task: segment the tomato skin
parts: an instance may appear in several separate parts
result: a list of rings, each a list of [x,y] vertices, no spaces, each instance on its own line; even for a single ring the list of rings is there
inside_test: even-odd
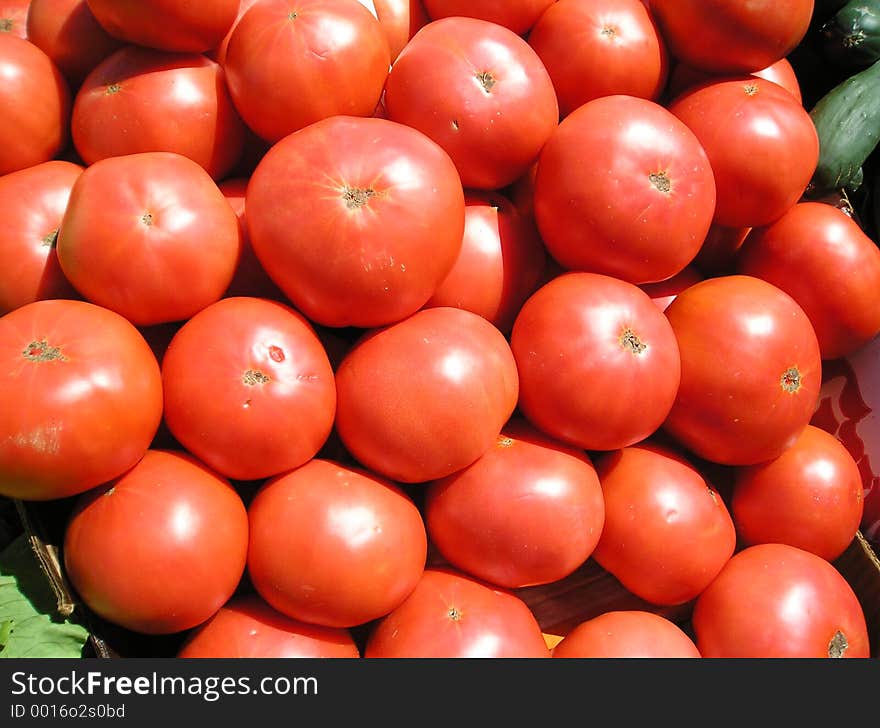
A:
[[[235,19],[226,34],[217,46],[204,54],[222,66],[225,65],[227,51],[229,42],[234,31],[243,16],[251,6],[255,4],[258,0],[239,0],[237,13]]]
[[[414,483],[443,478],[471,464],[491,447],[516,406],[519,387],[516,363],[504,335],[482,317],[461,309],[442,307],[423,310],[400,322],[367,334],[348,353],[336,371],[337,393],[336,429],[344,445],[355,458],[376,473],[401,482]]]
[[[451,157],[457,168],[464,187],[491,190],[502,188],[520,177],[536,159],[558,123],[558,102],[549,74],[538,56],[525,40],[503,26],[487,21],[463,17],[448,17],[428,23],[414,36],[397,58],[387,78],[384,101],[388,118],[419,130],[439,144]]]
[[[771,284],[752,276],[730,275],[706,279],[681,292],[665,311],[677,339],[681,356],[681,381],[675,402],[664,425],[665,431],[694,453],[707,460],[726,465],[751,465],[777,457],[791,446],[813,413],[821,384],[821,360],[817,337],[805,313],[789,295]]]
[[[663,423],[676,396],[680,369],[678,347],[669,323],[647,294],[628,282],[594,273],[565,273],[541,287],[523,306],[512,329],[511,346],[518,368],[520,383],[519,408],[532,424],[550,436],[587,450],[612,450],[636,443],[651,435]]]
[[[208,620],[191,634],[175,657],[190,659],[231,658],[357,658],[361,655],[349,630],[304,623],[282,615],[255,594],[241,594],[233,597]]]
[[[444,568],[428,568],[413,591],[402,604],[379,622],[369,634],[363,657],[390,658],[541,658],[550,656],[540,626],[526,604],[508,590],[492,587],[452,569]]]
[[[604,519],[604,505],[601,487],[590,459],[582,451],[552,441],[519,418],[507,424],[492,447],[473,464],[449,477],[431,483],[426,491],[424,510],[429,537],[450,564],[465,572],[494,585],[513,589],[556,581],[568,575],[587,560],[599,539]]]
[[[53,159],[63,148],[69,137],[71,97],[67,82],[50,58],[34,44],[10,33],[0,33],[0,63],[4,68],[4,81],[0,88],[0,137],[5,140],[0,150],[0,176]]]
[[[753,230],[747,237],[737,256],[737,272],[761,278],[777,286],[794,298],[807,314],[817,334],[823,359],[836,359],[853,353],[880,333],[880,308],[877,304],[877,292],[880,288],[880,250],[855,220],[838,208],[822,202],[800,202],[769,226]]]
[[[618,610],[604,613],[582,623],[569,632],[552,650],[552,657],[557,658],[697,658],[702,657],[692,639],[676,624],[663,616],[650,612],[635,610]]]
[[[389,44],[392,64],[401,51],[418,30],[430,21],[421,0],[372,0],[376,13]]]
[[[86,302],[70,300],[48,300],[27,304],[0,318],[0,359],[4,366],[3,407],[0,411],[0,495],[25,500],[49,500],[75,495],[114,478],[138,462],[148,448],[161,420],[162,410],[161,376],[155,357],[138,330],[118,314]]]
[[[852,588],[834,566],[820,557],[792,546],[781,544],[762,544],[746,548],[733,556],[716,579],[696,600],[692,618],[698,648],[703,657],[780,658],[870,657],[869,639],[864,613]]]
[[[399,605],[418,583],[426,563],[427,538],[422,517],[414,503],[397,485],[360,468],[350,467],[329,460],[315,459],[297,469],[267,481],[254,498],[249,509],[251,539],[248,552],[248,571],[257,592],[278,611],[304,622],[338,628],[353,627],[381,617]]]
[[[28,39],[27,22],[30,0],[0,0],[0,32],[4,32],[26,40]]]
[[[648,294],[661,311],[665,311],[678,294],[699,281],[704,280],[705,276],[693,265],[689,265],[673,277],[663,281],[641,285],[640,288]]]
[[[116,311],[139,326],[185,320],[223,295],[235,271],[241,245],[236,216],[213,180],[201,166],[184,156],[169,152],[153,152],[106,158],[90,165],[75,182],[60,230],[57,251],[62,270],[73,285],[88,300]]]
[[[694,599],[711,583],[734,552],[736,539],[734,523],[721,497],[707,482],[693,463],[676,451],[653,442],[646,441],[641,444],[603,455],[595,461],[601,484],[606,508],[605,526],[592,556],[596,562],[613,575],[632,593],[650,603],[663,606],[683,604]]]
[[[0,315],[37,300],[59,298],[74,298],[79,297],[61,271],[54,245],[73,184],[84,168],[66,161],[52,160],[0,177],[0,217],[5,222],[0,231],[0,270],[4,271],[0,284]]]
[[[554,4],[554,0],[424,0],[424,5],[432,20],[455,16],[460,16],[480,19],[501,25],[520,35],[528,33],[546,10]]]
[[[670,101],[687,90],[705,82],[713,80],[719,80],[717,76],[681,63],[676,63],[671,70],[665,94]],[[752,72],[752,75],[774,82],[786,89],[799,103],[803,103],[799,80],[791,63],[787,58],[783,58],[765,68]]]

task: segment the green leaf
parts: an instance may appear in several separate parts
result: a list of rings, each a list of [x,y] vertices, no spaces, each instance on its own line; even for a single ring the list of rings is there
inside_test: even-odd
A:
[[[55,617],[56,603],[51,587],[44,575],[25,535],[21,535],[0,552],[0,658],[20,658],[24,657],[63,658],[81,657],[84,646],[88,638],[88,630],[70,620],[62,620]]]

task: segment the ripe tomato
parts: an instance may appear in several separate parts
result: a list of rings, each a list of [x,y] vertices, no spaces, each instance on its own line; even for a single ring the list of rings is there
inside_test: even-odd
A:
[[[717,73],[749,73],[763,68],[788,55],[805,36],[812,17],[814,0],[753,0],[749,2],[738,0],[651,0],[650,7],[674,56],[694,67]]]
[[[511,345],[520,377],[519,409],[536,427],[552,437],[588,450],[612,450],[636,443],[654,433],[664,421],[675,398],[679,380],[679,354],[675,338],[666,317],[643,291],[628,282],[593,273],[566,273],[545,284],[522,307],[511,333]]]
[[[706,279],[684,290],[665,311],[678,342],[681,356],[681,381],[675,403],[664,425],[666,431],[694,453],[710,461],[727,465],[749,465],[775,458],[792,445],[813,414],[821,383],[821,360],[817,337],[805,313],[790,296],[773,285],[752,276],[734,275]]]
[[[554,441],[517,418],[507,424],[492,447],[473,464],[446,478],[433,482],[426,491],[424,510],[429,538],[450,564],[467,573],[498,586],[513,589],[556,581],[575,571],[591,554],[599,539],[604,519],[604,505],[601,487],[590,459],[581,451]]]
[[[678,626],[668,619],[655,613],[637,610],[617,610],[604,613],[580,624],[567,634],[552,650],[552,658],[696,658],[702,657],[692,639]]]
[[[389,44],[392,62],[396,59],[402,49],[419,29],[430,21],[421,0],[358,0],[373,12],[379,20]]]
[[[835,206],[819,202],[800,202],[769,226],[753,230],[747,237],[737,256],[737,272],[762,278],[788,293],[805,311],[816,332],[823,359],[834,359],[849,355],[880,334],[880,307],[877,296],[880,289],[880,249],[853,218]]]
[[[100,617],[128,629],[145,634],[170,634],[194,627],[207,620],[231,598],[243,574],[246,561],[248,532],[247,512],[240,497],[230,484],[192,457],[180,452],[149,450],[138,464],[115,480],[82,496],[74,508],[64,538],[64,564],[72,585],[87,606]]]
[[[717,196],[714,222],[726,227],[742,227],[767,225],[780,217],[800,199],[809,183],[818,162],[819,142],[815,127],[807,111],[790,93],[774,82],[754,76],[738,76],[705,83],[685,92],[670,103],[669,110],[689,127],[700,141],[709,159],[715,178]]]
[[[668,99],[672,100],[689,89],[706,82],[719,79],[716,75],[700,70],[679,62],[674,65],[670,73],[665,94]],[[781,86],[794,96],[798,103],[803,103],[799,80],[791,63],[786,57],[781,59],[763,69],[752,72],[752,75],[774,82]]]
[[[253,5],[240,19],[229,41],[225,61],[229,89],[236,106],[246,124],[262,138],[274,142],[312,123],[335,115],[370,116],[378,105],[390,64],[390,50],[380,23],[366,8],[351,0],[298,0],[294,7],[286,0],[262,0]]]
[[[0,87],[0,137],[5,141],[0,148],[0,176],[53,159],[62,150],[68,139],[71,101],[69,87],[61,73],[48,56],[34,44],[10,33],[0,32],[0,66],[4,80]]]
[[[627,590],[653,605],[682,605],[696,598],[712,581],[734,552],[737,540],[734,524],[723,500],[694,465],[677,451],[653,442],[644,443],[603,455],[595,461],[606,508],[605,525],[593,555],[595,561],[619,580]]]
[[[258,0],[239,0],[237,14],[235,19],[225,35],[218,45],[205,53],[210,58],[223,66],[225,65],[227,51],[229,42],[234,31],[243,16],[251,6],[255,4]]]
[[[226,87],[222,67],[201,54],[175,54],[132,46],[128,46],[117,51],[100,63],[85,80],[74,100],[71,124],[73,142],[82,159],[88,164],[110,157],[137,153],[162,151],[179,153],[198,163],[215,179],[223,178],[241,157],[244,140],[244,126],[233,105]]]
[[[545,11],[554,4],[555,0],[424,0],[424,5],[431,19],[435,20],[455,16],[461,16],[486,20],[503,26],[520,35],[528,33]]]
[[[222,475],[237,480],[258,480],[298,467],[316,455],[328,437],[334,420],[336,393],[332,368],[322,345],[308,321],[297,312],[281,303],[250,297],[225,298],[198,312],[181,327],[168,346],[162,365],[165,406],[165,420],[172,434],[186,449]]]
[[[162,415],[161,374],[155,357],[137,329],[116,313],[83,301],[51,300],[29,303],[0,318],[0,360],[3,372],[2,407],[0,411],[0,495],[26,500],[47,500],[72,496],[99,485],[121,474],[140,460],[156,432]]]
[[[120,313],[138,326],[186,319],[222,296],[231,280],[237,264],[241,244],[236,216],[213,180],[201,166],[186,157],[172,152],[152,152],[106,158],[90,165],[75,182],[56,245],[61,268],[74,287],[88,300]]]
[[[349,630],[305,623],[290,618],[276,611],[257,595],[244,594],[233,597],[188,637],[175,657],[182,658],[357,658],[361,655]]]
[[[499,331],[482,317],[460,309],[446,307],[423,310],[398,323],[367,334],[348,352],[336,372],[337,396],[336,429],[344,445],[358,461],[381,475],[398,481],[414,483],[443,478],[469,465],[491,448],[515,408],[519,389],[516,364],[507,341]]]
[[[525,603],[507,590],[492,587],[452,569],[431,568],[426,570],[414,590],[402,604],[373,627],[363,653],[366,658],[542,658],[550,656],[540,626]]]
[[[552,82],[541,60],[525,40],[503,26],[488,21],[462,17],[452,17],[434,21],[423,27],[400,53],[387,78],[384,101],[388,118],[422,131],[448,152],[458,170],[465,188],[497,189],[509,184],[521,176],[536,159],[558,122],[559,110]]]
[[[535,179],[534,202],[537,225],[550,254],[565,268],[602,273],[638,284],[663,280],[681,271],[696,256],[712,221],[715,202],[715,183],[709,161],[694,133],[661,106],[649,100],[622,95],[602,97],[586,103],[563,120],[541,153]]]
[[[8,33],[23,39],[28,39],[27,26],[27,19],[30,0],[0,0],[0,33]]]
[[[444,150],[418,131],[387,120],[337,116],[311,125],[279,142],[264,156],[251,177],[246,196],[251,243],[264,268],[299,310],[316,323],[331,326],[375,327],[398,321],[422,308],[451,269],[463,243],[465,195],[453,164]]]
[[[640,285],[641,289],[648,294],[661,311],[665,311],[677,295],[692,285],[704,279],[703,275],[694,265],[689,265],[673,277],[663,281]]]
[[[316,458],[298,469],[268,481],[257,493],[249,508],[250,534],[247,569],[256,591],[277,610],[300,621],[333,627],[353,627],[381,617],[399,605],[415,587],[426,565],[427,539],[422,517],[414,503],[398,486],[367,471]]]
[[[665,86],[668,72],[668,60],[665,44],[644,4],[639,0],[562,0],[550,4],[528,36],[528,41],[548,70],[557,94],[561,115],[565,116],[586,102],[602,96],[622,94],[653,100],[658,99]]]
[[[0,219],[4,220],[0,232],[0,270],[4,271],[0,281],[0,315],[36,300],[58,298],[76,298],[77,294],[62,273],[55,250],[59,227],[74,183],[84,168],[69,162],[52,160],[0,177]]]
[[[782,658],[869,657],[869,640],[864,613],[850,585],[832,564],[814,554],[785,544],[762,544],[746,548],[732,557],[716,579],[696,600],[692,618],[698,648],[703,657]]]

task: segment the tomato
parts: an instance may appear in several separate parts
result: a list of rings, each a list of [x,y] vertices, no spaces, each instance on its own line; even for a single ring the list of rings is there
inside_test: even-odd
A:
[[[396,59],[402,49],[419,29],[430,21],[421,0],[359,0],[361,4],[370,9],[379,20],[389,44],[392,62]]]
[[[222,475],[237,480],[258,480],[298,467],[316,455],[328,437],[334,420],[336,393],[332,368],[322,345],[308,321],[297,312],[281,303],[250,297],[225,298],[198,312],[181,327],[168,346],[162,365],[166,422],[173,435],[186,449]]]
[[[486,20],[503,26],[520,35],[528,33],[545,11],[554,4],[555,0],[424,0],[424,5],[431,19],[435,20],[455,16],[462,16]]]
[[[702,84],[677,97],[667,108],[694,132],[708,156],[715,178],[717,194],[714,222],[727,227],[751,227],[765,225],[779,218],[801,198],[816,168],[819,151],[818,135],[808,112],[790,93],[774,82],[754,76],[739,76]]]
[[[231,485],[191,456],[179,452],[150,450],[137,465],[115,480],[82,496],[76,503],[64,536],[64,565],[72,585],[85,604],[98,616],[132,631],[147,634],[171,634],[197,626],[216,613],[233,594],[243,574],[246,561],[248,532],[247,512],[241,498]]]
[[[806,34],[812,17],[814,0],[755,0],[745,3],[740,0],[651,0],[650,9],[656,19],[673,55],[682,61],[697,68],[716,73],[748,73],[764,68],[786,56],[799,44]]]
[[[627,590],[653,605],[682,605],[694,599],[709,585],[732,555],[736,545],[736,533],[734,523],[722,499],[693,463],[677,451],[651,441],[602,455],[596,462],[606,509],[605,525],[593,555],[595,561],[619,580]]]
[[[337,116],[309,126],[279,142],[262,158],[251,178],[246,194],[247,222],[252,245],[263,267],[299,310],[316,323],[331,326],[375,327],[398,321],[422,308],[452,268],[463,242],[465,195],[452,161],[440,147],[418,131],[387,120]]]
[[[640,0],[561,0],[550,4],[528,36],[528,41],[548,70],[558,97],[561,115],[565,116],[586,102],[602,96],[622,94],[653,100],[657,100],[665,86],[668,72],[668,59],[664,41],[658,32],[649,12]]]
[[[207,51],[217,45],[233,23],[238,9],[238,0],[216,0],[195,3],[188,0],[152,0],[147,4],[137,0],[87,0],[88,6],[98,21],[109,34],[126,42],[166,51],[200,53]]]
[[[792,445],[813,414],[821,383],[821,361],[817,337],[805,313],[789,295],[771,284],[752,276],[735,275],[709,278],[680,293],[665,311],[678,342],[681,356],[681,382],[675,402],[664,425],[666,431],[694,453],[710,461],[727,465],[750,465],[775,458]]]
[[[258,593],[274,608],[297,620],[333,627],[353,627],[381,617],[397,607],[416,586],[426,565],[427,539],[422,517],[414,503],[398,486],[367,471],[327,460],[315,459],[297,469],[268,481],[257,494],[249,507],[250,535],[247,570]]]
[[[426,491],[424,511],[429,537],[450,564],[467,573],[498,586],[513,589],[558,581],[576,570],[591,554],[599,539],[604,519],[603,495],[595,470],[589,458],[581,451],[554,441],[517,418],[506,425],[493,446],[473,464],[450,476],[433,482]]]
[[[833,205],[817,202],[800,202],[769,226],[754,230],[749,234],[737,256],[737,272],[764,279],[788,293],[805,311],[815,329],[823,359],[835,359],[853,353],[880,333],[880,307],[877,296],[880,289],[880,249],[853,218]]]
[[[0,33],[0,72],[4,81],[0,86],[0,138],[5,139],[0,151],[0,176],[53,159],[63,148],[69,138],[70,92],[67,82],[50,58],[34,44],[10,33]]]
[[[709,277],[734,273],[736,256],[752,228],[748,226],[744,227],[728,227],[713,223],[710,228],[702,245],[693,262],[694,266],[706,273]]]
[[[28,39],[40,48],[50,57],[73,88],[78,88],[87,75],[104,59],[123,45],[122,41],[109,35],[97,21],[88,6],[86,0],[31,0],[27,20]]]
[[[162,413],[161,375],[155,357],[137,329],[116,313],[83,301],[49,300],[27,304],[0,318],[0,358],[4,373],[2,396],[4,405],[0,411],[0,495],[26,500],[47,500],[72,496],[99,485],[132,467],[144,454],[158,428]]]
[[[711,224],[715,202],[715,183],[709,161],[696,136],[663,107],[651,101],[624,95],[605,96],[584,104],[563,120],[541,153],[535,178],[534,205],[538,228],[550,254],[565,268],[606,274],[638,284],[664,280],[681,271],[696,256]]]
[[[665,311],[678,294],[692,285],[704,279],[703,275],[694,265],[689,265],[673,277],[663,281],[640,285],[641,289],[648,294],[661,311]]]
[[[273,142],[312,123],[335,115],[370,116],[378,105],[390,65],[390,50],[380,22],[366,8],[351,0],[298,0],[294,7],[286,0],[262,0],[253,5],[240,19],[229,41],[225,61],[229,89],[236,106],[246,124],[265,140]]]
[[[640,610],[613,610],[581,623],[565,636],[552,650],[552,658],[697,658],[702,657],[692,639],[675,623],[660,615]]]
[[[239,0],[237,14],[235,19],[225,35],[218,45],[205,53],[208,57],[217,62],[222,66],[225,65],[227,51],[229,42],[234,31],[243,16],[251,6],[255,4],[258,0]]]
[[[743,544],[783,543],[814,553],[830,562],[842,554],[855,537],[863,514],[862,480],[857,464],[842,443],[824,430],[808,425],[790,448],[773,460],[757,465],[738,469],[731,507],[738,534]]]
[[[478,315],[460,309],[445,307],[422,310],[399,323],[368,333],[349,351],[336,372],[337,396],[336,428],[345,447],[360,463],[386,477],[403,482],[422,482],[445,477],[467,466],[491,448],[516,406],[519,388],[516,364],[506,339],[494,326]]]
[[[410,41],[395,61],[387,79],[384,101],[388,118],[415,128],[429,136],[448,152],[455,164],[465,187],[480,189],[497,189],[514,182],[533,163],[558,123],[559,109],[551,79],[539,57],[523,39],[503,26],[483,20],[463,17],[452,17],[434,21],[423,27]]]
[[[4,32],[24,39],[28,39],[27,26],[27,21],[29,5],[31,0],[0,0],[0,33]]]
[[[58,237],[57,251],[62,270],[76,289],[88,300],[120,313],[138,326],[184,320],[221,297],[231,281],[237,263],[241,244],[236,216],[213,180],[201,166],[184,156],[169,152],[152,152],[106,158],[90,165],[75,182]]]
[[[717,76],[702,70],[696,69],[683,63],[676,63],[670,73],[665,94],[671,100],[693,87],[712,80],[719,80]],[[751,75],[769,80],[781,86],[794,96],[798,103],[803,103],[799,80],[791,63],[787,58],[782,58],[765,68],[755,71]]]
[[[703,657],[782,658],[869,657],[869,640],[864,613],[850,585],[832,564],[814,554],[785,544],[761,544],[744,549],[732,557],[716,579],[696,600],[692,620],[697,645]]]
[[[511,333],[511,346],[518,368],[520,383],[519,409],[536,427],[552,437],[588,450],[612,450],[636,443],[654,433],[664,421],[675,398],[679,380],[679,354],[675,338],[666,317],[643,291],[628,282],[594,273],[566,273],[545,284],[522,307]]]
[[[233,597],[188,637],[175,657],[182,658],[357,658],[361,655],[349,630],[310,624],[291,619],[276,611],[257,595],[243,594]]]
[[[540,626],[525,603],[507,590],[492,587],[452,569],[432,568],[426,570],[414,590],[402,604],[374,626],[369,635],[364,654],[368,658],[542,658],[550,656]]]
[[[503,332],[508,333],[519,310],[527,298],[537,289],[541,273],[546,263],[546,251],[532,220],[520,213],[511,201],[501,193],[491,192],[467,191],[465,197],[465,220],[463,241],[457,260],[426,305],[430,307],[451,306],[465,309],[483,316]]]
[[[72,186],[83,170],[81,166],[69,162],[52,160],[0,177],[0,218],[4,223],[0,231],[0,268],[4,273],[0,280],[0,315],[36,300],[58,298],[77,298],[76,293],[61,271],[55,249],[59,226],[68,202]]]

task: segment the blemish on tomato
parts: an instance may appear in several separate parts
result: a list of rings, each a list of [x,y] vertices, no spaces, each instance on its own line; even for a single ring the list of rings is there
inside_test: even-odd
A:
[[[269,355],[272,360],[279,363],[284,361],[286,357],[283,350],[279,347],[273,345],[269,347]]]

